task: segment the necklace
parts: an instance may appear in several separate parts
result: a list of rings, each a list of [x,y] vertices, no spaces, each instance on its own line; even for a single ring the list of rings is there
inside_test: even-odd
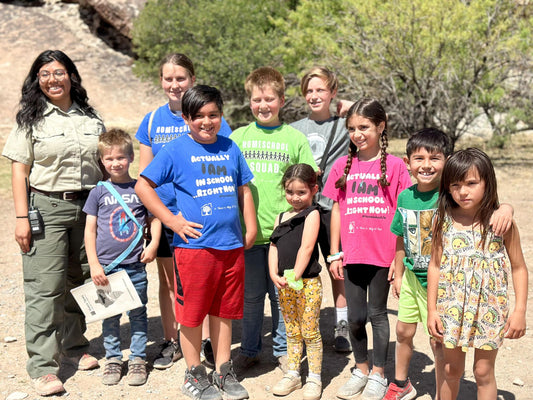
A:
[[[361,174],[361,168],[360,170],[361,165],[361,161],[358,156],[357,159],[357,165],[360,182],[358,186],[358,189],[361,189],[364,185],[364,179],[374,167],[374,166],[379,159],[380,158],[377,158],[372,162],[370,166],[364,174]]]

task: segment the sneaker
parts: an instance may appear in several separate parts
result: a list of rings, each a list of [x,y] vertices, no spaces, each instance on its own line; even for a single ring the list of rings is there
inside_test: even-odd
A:
[[[233,361],[233,364],[234,368],[238,373],[243,372],[247,370],[253,366],[259,363],[259,358],[257,355],[252,357],[247,356],[241,353],[237,355]]]
[[[115,358],[111,358],[106,360],[104,368],[104,371],[102,379],[102,383],[105,385],[114,385],[118,384],[121,378],[122,372],[122,360]]]
[[[232,361],[230,360],[220,366],[220,372],[213,371],[212,376],[213,385],[217,388],[223,393],[225,399],[238,400],[244,399],[248,399],[249,397],[247,390],[238,382],[236,375],[233,368]]]
[[[133,360],[129,360],[128,365],[128,370],[127,379],[128,385],[133,386],[138,386],[142,385],[146,383],[147,379],[146,361],[136,356]]]
[[[182,393],[194,399],[207,400],[222,400],[222,397],[219,392],[208,380],[205,366],[199,365],[185,370],[185,376],[184,383],[181,389]]]
[[[412,385],[409,378],[406,387],[399,387],[393,382],[390,384],[383,400],[411,400],[415,398],[417,393],[415,389]]]
[[[338,352],[351,352],[352,350],[351,344],[349,336],[349,328],[348,324],[346,320],[340,320],[335,327],[334,340],[334,349]]]
[[[78,370],[91,370],[99,367],[98,359],[89,354],[82,354],[84,355],[72,356],[73,357],[63,356],[63,360],[76,366]]]
[[[314,378],[308,378],[303,388],[303,400],[317,400],[321,399],[322,389],[322,382]]]
[[[215,363],[213,350],[210,338],[207,338],[202,340],[201,354],[201,358],[206,365],[211,368],[215,368]]]
[[[273,387],[272,392],[274,395],[281,396],[285,396],[302,387],[301,377],[299,376],[297,377],[291,374],[285,374],[281,380]]]
[[[277,357],[278,366],[283,373],[286,374],[288,371],[288,357],[286,354],[284,355]]]
[[[363,373],[360,369],[356,368],[352,371],[352,375],[350,378],[338,391],[336,396],[342,399],[352,399],[362,393],[368,381],[369,377]]]
[[[386,393],[387,389],[387,379],[382,377],[378,373],[372,374],[368,376],[368,381],[363,391],[361,398],[363,400],[382,400]]]
[[[165,341],[161,346],[160,352],[155,358],[153,363],[153,367],[157,369],[166,369],[170,367],[177,361],[183,357],[183,355],[178,341]]]
[[[65,391],[62,383],[56,375],[52,374],[48,374],[35,379],[33,379],[34,387],[38,395],[43,396],[48,396],[54,394],[60,393]]]

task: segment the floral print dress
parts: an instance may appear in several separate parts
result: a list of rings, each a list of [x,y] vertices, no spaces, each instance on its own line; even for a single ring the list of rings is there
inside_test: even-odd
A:
[[[449,348],[462,347],[463,351],[470,347],[486,350],[493,350],[501,346],[505,332],[504,327],[509,314],[508,295],[508,280],[510,269],[510,262],[505,249],[502,237],[489,232],[483,249],[478,248],[481,244],[481,233],[479,229],[461,230],[454,227],[452,219],[448,216],[445,222],[443,232],[443,251],[441,262],[437,301],[437,309],[444,327],[444,347]]]

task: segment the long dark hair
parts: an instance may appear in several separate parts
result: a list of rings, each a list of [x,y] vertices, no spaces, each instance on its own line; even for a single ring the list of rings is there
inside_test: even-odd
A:
[[[348,128],[348,122],[351,116],[355,114],[368,119],[376,126],[384,122],[385,126],[380,138],[381,142],[381,150],[380,163],[381,175],[378,181],[382,187],[389,186],[390,184],[386,178],[386,164],[387,154],[386,150],[388,146],[387,125],[387,115],[382,105],[377,100],[368,98],[363,98],[352,105],[349,110],[346,116],[346,128]],[[337,188],[345,189],[347,177],[351,167],[353,158],[357,156],[358,149],[350,139],[347,162],[344,170],[344,174],[336,181],[335,186]]]
[[[48,99],[41,89],[39,84],[39,80],[37,74],[43,65],[56,61],[62,64],[66,69],[71,82],[70,97],[72,101],[77,103],[80,108],[86,113],[93,116],[97,116],[95,111],[88,103],[88,97],[86,91],[81,84],[82,80],[74,63],[66,54],[59,50],[45,50],[35,59],[25,80],[22,87],[22,94],[19,106],[19,110],[16,115],[16,123],[30,135],[34,127],[43,119],[43,114],[47,106]]]
[[[485,192],[478,211],[474,216],[474,221],[479,221],[482,237],[481,248],[484,248],[487,235],[490,230],[490,219],[494,211],[499,208],[499,203],[497,191],[497,181],[494,169],[490,158],[482,151],[476,148],[469,148],[455,152],[447,161],[443,170],[440,186],[439,196],[437,204],[438,208],[437,213],[437,221],[434,233],[434,239],[438,244],[442,239],[442,232],[445,222],[445,218],[446,214],[450,214],[452,210],[459,207],[453,198],[450,192],[450,185],[463,180],[472,168],[476,169],[480,178],[485,184]]]

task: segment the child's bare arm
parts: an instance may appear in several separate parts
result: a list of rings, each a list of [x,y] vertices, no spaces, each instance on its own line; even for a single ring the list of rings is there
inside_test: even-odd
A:
[[[269,271],[270,276],[275,286],[279,289],[283,287],[287,286],[287,281],[285,277],[279,276],[278,271],[278,254],[277,247],[271,242],[268,255]]]
[[[392,282],[392,287],[393,295],[397,298],[399,298],[400,294],[401,285],[403,277],[405,271],[405,267],[403,261],[405,257],[405,253],[403,237],[397,235],[396,246],[396,250],[394,262],[394,270],[392,267],[390,272],[394,272],[394,276]],[[389,275],[389,281],[391,278]]]
[[[143,251],[142,250],[140,261],[144,263],[148,263],[153,261],[157,255],[157,251],[159,244],[161,236],[162,228],[161,222],[155,217],[151,217],[149,220],[151,235],[152,239]]]
[[[303,232],[300,247],[298,250],[294,268],[295,276],[295,280],[299,280],[302,276],[309,262],[318,237],[320,226],[320,215],[318,210],[313,210],[305,219]]]
[[[201,236],[201,232],[200,232],[194,228],[202,228],[202,225],[194,222],[188,221],[182,216],[181,211],[178,215],[174,215],[162,202],[154,189],[156,186],[153,182],[143,176],[140,176],[135,187],[135,191],[148,210],[165,225],[167,226],[180,236],[185,243],[189,243],[187,237],[197,238]]]
[[[238,187],[238,198],[239,204],[243,218],[246,231],[244,238],[244,248],[248,249],[252,247],[255,241],[257,233],[257,222],[254,202],[252,193],[248,185],[246,184]]]
[[[90,268],[91,277],[95,285],[100,286],[105,286],[109,284],[108,280],[100,263],[97,256],[96,248],[97,226],[97,217],[93,215],[87,215],[86,220],[84,234],[85,247]]]
[[[337,254],[340,250],[340,210],[338,202],[334,202],[331,213],[330,232],[330,255]],[[334,278],[338,280],[344,280],[343,261],[344,260],[340,259],[331,262],[329,269]]]
[[[438,290],[438,286],[440,274],[440,265],[442,254],[442,245],[433,242],[433,245],[431,257],[428,269],[428,277],[427,275],[428,282],[427,289],[428,325],[428,330],[431,336],[438,341],[442,341],[443,335],[443,327],[442,322],[436,308]]]
[[[516,339],[524,336],[526,329],[526,315],[528,284],[528,272],[520,243],[519,231],[514,221],[511,228],[505,235],[504,240],[505,246],[511,263],[513,284],[515,295],[515,306],[505,326],[504,330],[506,333],[505,338]]]
[[[513,221],[514,209],[510,204],[504,203],[491,215],[490,224],[494,233],[499,236],[501,236],[508,232],[512,225]]]

